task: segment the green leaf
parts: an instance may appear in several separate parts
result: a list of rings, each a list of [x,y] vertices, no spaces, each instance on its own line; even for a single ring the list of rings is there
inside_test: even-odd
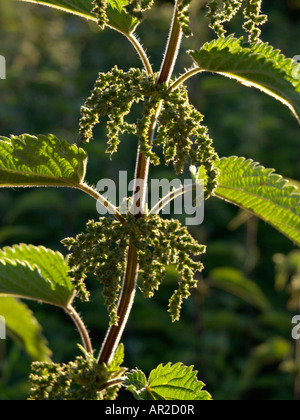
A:
[[[140,22],[137,18],[131,16],[126,12],[124,7],[130,2],[127,0],[108,0],[108,6],[106,11],[108,20],[108,26],[126,35],[129,35],[134,32],[136,28]]]
[[[25,134],[18,137],[14,136],[10,138],[0,137],[0,187],[63,186],[78,188],[83,183],[86,171],[87,157],[85,151],[79,148],[75,145],[69,145],[67,142],[59,140],[52,135],[46,136],[39,135],[38,137]]]
[[[147,384],[147,379],[145,375],[142,371],[138,369],[134,369],[126,374],[126,379],[123,383],[123,386],[130,392],[134,395],[135,399],[140,400],[146,400],[150,399],[151,395],[147,392],[146,388]]]
[[[120,32],[127,36],[133,33],[139,23],[138,19],[131,16],[126,12],[124,7],[130,2],[127,0],[108,0],[106,12],[108,20],[107,26]],[[66,12],[71,13],[96,22],[97,20],[92,11],[94,7],[91,0],[18,0],[22,1],[53,7]]]
[[[124,351],[124,347],[123,343],[120,343],[114,355],[114,357],[112,361],[110,363],[108,367],[109,371],[114,372],[119,370],[124,361],[125,355]]]
[[[22,298],[36,300],[65,308],[72,302],[74,294],[74,289],[68,276],[69,268],[67,262],[61,254],[45,248],[41,246],[37,247],[32,245],[19,244],[12,247],[6,247],[0,250],[0,295],[13,295]]]
[[[292,185],[292,186],[296,187],[298,193],[299,192],[300,194],[300,182],[297,180],[287,178],[288,185]]]
[[[242,299],[248,303],[261,310],[266,310],[270,309],[270,304],[262,291],[257,284],[250,280],[245,277],[241,271],[230,267],[219,267],[211,271],[209,277],[211,282],[213,286],[226,291]]]
[[[90,12],[93,8],[92,1],[90,0],[18,0],[20,1],[33,3],[51,7],[67,12],[74,14],[87,19],[96,21],[95,16]]]
[[[166,365],[159,365],[156,369],[152,370],[148,380],[142,371],[136,370],[127,373],[127,378],[123,384],[127,390],[131,391],[137,399],[142,400],[211,400],[211,396],[207,392],[202,390],[204,384],[197,380],[197,372],[193,370],[193,366],[187,367],[181,363],[173,364],[169,363]]]
[[[220,159],[217,165],[220,171],[220,175],[218,181],[218,186],[215,192],[216,196],[251,212],[273,226],[299,246],[300,244],[300,194],[296,193],[296,187],[289,185],[281,176],[274,173],[274,169],[267,169],[250,159],[248,160],[242,157],[231,156],[233,157]]]
[[[48,347],[45,339],[41,333],[41,327],[32,313],[26,305],[18,300],[10,297],[6,297],[0,296],[0,315],[4,317],[7,333],[14,340],[25,350],[32,360],[39,361],[50,361],[51,352]]]
[[[197,183],[202,180],[204,184],[205,183],[206,183],[208,179],[207,172],[204,166],[203,165],[198,168],[196,166],[192,165],[191,165],[189,169],[191,174],[193,177],[195,183]]]
[[[295,64],[293,60],[285,58],[283,54],[278,50],[274,50],[268,43],[260,43],[250,46],[243,44],[243,38],[237,39],[231,36],[224,38],[220,38],[204,45],[200,50],[188,51],[199,67],[199,71],[207,71],[225,76],[236,80],[250,87],[255,87],[278,100],[289,107],[300,123],[300,80],[299,65]]]

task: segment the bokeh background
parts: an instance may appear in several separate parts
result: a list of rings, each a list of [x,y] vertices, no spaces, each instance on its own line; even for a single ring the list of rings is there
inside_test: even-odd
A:
[[[148,373],[160,363],[180,361],[188,365],[194,365],[207,389],[215,399],[238,400],[300,399],[300,345],[291,338],[291,318],[300,312],[300,253],[292,243],[266,224],[226,203],[213,198],[206,203],[204,224],[190,230],[197,239],[209,247],[203,261],[206,267],[199,279],[199,286],[184,305],[181,321],[172,324],[167,309],[168,299],[176,286],[176,273],[170,270],[166,281],[153,299],[145,300],[139,291],[123,340],[126,350],[125,365],[131,368],[137,367]],[[96,26],[80,18],[38,6],[9,1],[0,2],[0,53],[7,59],[7,80],[0,80],[0,135],[5,136],[24,133],[43,134],[52,133],[71,142],[77,142],[80,107],[88,96],[99,71],[108,71],[114,64],[126,70],[141,64],[134,50],[123,36],[111,30],[100,32]],[[239,155],[251,158],[291,179],[300,180],[300,128],[289,110],[264,95],[218,76],[201,75],[189,80],[190,100],[203,114],[219,156]],[[66,253],[60,242],[65,236],[73,236],[83,230],[88,219],[98,217],[94,201],[74,190],[16,189],[0,191],[0,247],[22,242],[42,245]],[[264,0],[264,11],[269,14],[269,20],[263,29],[262,39],[280,49],[290,58],[300,54],[300,0]],[[126,170],[133,177],[136,152],[136,139],[125,136],[118,152],[111,161],[106,153],[105,126],[98,126],[96,140],[85,147],[90,155],[87,179],[92,184],[103,178],[118,179],[118,170]],[[79,338],[70,320],[56,308],[27,301],[41,325],[55,362],[67,362],[80,353],[76,345]],[[27,399],[29,386],[28,381],[31,359],[17,342],[8,337],[6,341],[0,340],[0,400]],[[158,72],[167,37],[172,10],[172,2],[157,0],[146,21],[138,27],[137,32],[150,57],[154,69]],[[97,282],[92,278],[87,281],[92,291],[90,304],[76,304],[90,330],[95,349],[100,347],[108,324],[108,318]],[[184,40],[176,70],[177,75],[192,63],[185,49],[197,48],[214,37],[204,16],[203,1],[194,0],[191,13],[194,38]],[[153,178],[173,177],[172,169],[161,166],[151,170]],[[240,21],[237,17],[228,29],[241,36]],[[121,399],[131,398],[122,392]]]

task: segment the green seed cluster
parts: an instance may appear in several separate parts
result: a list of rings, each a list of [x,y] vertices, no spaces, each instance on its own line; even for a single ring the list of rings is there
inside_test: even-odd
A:
[[[153,151],[153,146],[162,145],[166,163],[173,161],[174,168],[177,174],[182,173],[188,157],[194,165],[204,165],[207,173],[208,181],[205,194],[205,198],[209,197],[216,187],[218,174],[215,164],[218,157],[212,146],[212,141],[208,135],[207,128],[202,125],[203,116],[189,102],[187,89],[182,86],[170,92],[165,84],[155,85],[155,75],[150,77],[138,69],[130,69],[127,73],[115,67],[108,73],[100,73],[90,97],[87,100],[81,109],[80,134],[83,141],[88,142],[93,136],[93,128],[100,121],[100,117],[108,117],[107,127],[108,133],[108,144],[107,153],[112,154],[117,151],[120,133],[126,132],[137,135],[141,151],[150,159],[151,163],[156,165],[160,163],[159,156]],[[128,123],[123,119],[130,113],[133,102],[144,101],[142,117],[134,123]],[[157,135],[152,144],[150,136],[151,128],[158,123]],[[156,122],[157,111],[162,103],[161,111]]]
[[[146,218],[139,219],[135,224],[138,234],[134,241],[138,250],[139,264],[140,268],[139,272],[138,285],[143,294],[147,298],[151,298],[162,283],[166,275],[166,270],[169,265],[175,265],[179,276],[179,286],[169,301],[169,311],[173,321],[179,320],[183,299],[187,299],[190,294],[190,289],[197,286],[197,281],[195,277],[196,272],[202,271],[203,267],[202,263],[194,261],[193,257],[203,254],[206,250],[205,246],[198,244],[195,240],[189,233],[186,227],[182,226],[178,220],[165,220],[157,215],[151,215]]]
[[[182,86],[173,91],[165,98],[160,115],[158,119],[159,126],[157,131],[157,135],[153,143],[155,145],[162,145],[166,163],[168,164],[172,161],[175,170],[177,174],[182,173],[188,157],[193,165],[203,165],[206,170],[208,180],[206,185],[205,198],[210,196],[217,186],[218,171],[215,166],[218,156],[214,149],[206,127],[202,125],[203,115],[200,113],[190,104],[186,87]]]
[[[80,355],[76,360],[66,364],[59,364],[48,362],[34,362],[32,365],[32,372],[30,376],[31,389],[30,393],[29,400],[97,400],[102,399],[101,394],[97,391],[99,387],[99,378],[100,368],[95,361],[87,360]]]
[[[99,118],[108,116],[107,128],[109,137],[107,153],[113,154],[117,149],[119,142],[119,133],[128,132],[132,134],[136,134],[136,125],[125,122],[124,117],[129,114],[132,106],[134,102],[138,102],[146,97],[151,95],[156,90],[154,77],[147,76],[146,73],[138,69],[130,69],[127,73],[119,69],[115,66],[109,73],[100,73],[90,97],[86,101],[84,105],[81,109],[80,130],[81,141],[88,142],[93,138],[93,127],[100,122]]]
[[[178,3],[177,7],[178,13],[178,20],[181,26],[182,31],[186,37],[192,36],[193,35],[191,30],[190,27],[189,10],[192,0],[179,0]]]
[[[114,400],[117,396],[121,384],[115,384],[108,388],[108,381],[117,379],[122,377],[127,368],[121,367],[124,358],[118,358],[120,346],[111,362],[108,366],[104,364],[99,364],[92,354],[88,353],[82,348],[81,348],[86,357],[79,356],[73,361],[66,364],[59,364],[51,362],[33,362],[31,368],[30,382],[31,386],[29,400]]]
[[[122,225],[109,218],[100,218],[99,222],[89,221],[85,232],[80,234],[75,238],[67,238],[63,242],[70,250],[68,261],[71,268],[70,275],[80,295],[85,287],[84,281],[88,273],[93,273],[103,286],[104,299],[109,312],[111,324],[118,324],[117,305],[123,274],[124,276],[127,251],[130,239],[137,250],[139,262],[139,274],[138,285],[145,297],[152,297],[165,277],[167,265],[175,264],[180,277],[179,287],[170,300],[170,312],[173,320],[178,320],[182,301],[189,296],[189,290],[196,286],[195,273],[203,269],[202,263],[193,261],[192,256],[197,256],[205,252],[205,246],[198,244],[188,232],[187,228],[182,226],[177,220],[165,220],[157,215],[150,215],[137,220],[133,215],[128,214],[126,224]]]
[[[210,22],[210,26],[216,33],[220,37],[225,35],[226,31],[224,28],[224,23],[230,21],[237,13],[241,8],[243,4],[243,0],[210,0],[208,3],[208,9],[207,16]],[[246,0],[243,12],[245,20],[243,27],[249,34],[249,42],[252,43],[258,42],[260,37],[261,31],[258,27],[265,23],[267,20],[267,16],[261,14],[262,0]]]
[[[85,280],[88,274],[93,274],[103,287],[103,291],[104,301],[110,315],[110,320],[111,324],[118,324],[117,307],[117,303],[118,299],[125,267],[126,253],[129,240],[128,229],[127,225],[123,226],[109,218],[102,217],[98,223],[91,219],[86,226],[86,231],[79,234],[74,238],[66,238],[61,242],[69,249],[68,262],[71,269],[69,273],[78,295],[82,300],[86,300],[88,295],[85,284]]]
[[[210,0],[208,3],[208,8],[207,17],[209,18],[210,24],[209,26],[214,30],[219,37],[226,35],[226,30],[224,28],[224,23],[230,21],[237,13],[241,7],[243,0]]]
[[[94,6],[93,10],[92,8],[92,13],[96,16],[98,25],[101,29],[104,29],[108,21],[107,14],[106,15],[107,4],[107,0],[93,0],[92,3]]]
[[[260,37],[261,31],[258,27],[264,24],[267,20],[267,16],[262,14],[261,15],[262,0],[248,0],[244,12],[245,22],[243,27],[249,34],[249,42],[252,43],[258,42]]]
[[[125,6],[125,9],[129,15],[138,19],[141,20],[144,18],[144,13],[149,9],[150,9],[153,4],[153,0],[132,0],[127,3],[129,4]]]

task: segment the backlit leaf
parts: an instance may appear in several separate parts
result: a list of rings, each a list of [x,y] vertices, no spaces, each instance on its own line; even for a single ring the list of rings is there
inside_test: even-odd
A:
[[[243,45],[243,38],[237,39],[232,36],[225,38],[220,38],[204,45],[200,50],[189,51],[189,53],[195,61],[200,71],[206,71],[219,74],[236,80],[249,87],[253,87],[258,89],[273,97],[289,107],[300,123],[300,66],[291,59],[287,59],[280,51],[275,49],[267,43],[259,43],[253,46]]]
[[[218,167],[220,171],[220,175],[218,180],[219,184],[215,192],[216,196],[232,203],[251,212],[270,224],[293,241],[299,246],[300,244],[300,194],[297,193],[297,188],[289,184],[279,175],[275,174],[273,169],[267,169],[250,159],[246,160],[245,158],[232,156],[228,158],[222,158],[218,163]]]
[[[85,151],[79,148],[75,145],[70,145],[66,142],[58,139],[52,135],[46,136],[39,135],[37,137],[25,134],[18,137],[14,136],[10,138],[0,137],[0,187],[58,186],[77,187],[83,183],[86,171],[87,157]]]
[[[148,380],[142,371],[136,370],[127,373],[127,380],[125,380],[124,385],[127,389],[132,392],[137,399],[142,400],[211,400],[211,396],[207,392],[202,390],[204,384],[200,381],[197,380],[197,372],[193,370],[193,366],[187,367],[180,363],[174,364],[169,363],[165,365],[160,365],[150,373]]]
[[[22,302],[17,299],[10,297],[6,297],[0,296],[0,315],[4,316],[7,334],[22,347],[23,347],[32,360],[39,361],[46,361],[50,359],[51,352],[48,347],[45,339],[41,333],[41,327],[29,308]]]
[[[6,247],[0,250],[0,296],[7,296],[11,295],[27,299],[31,299],[47,303],[65,308],[73,301],[74,289],[68,276],[69,267],[65,259],[60,253],[47,249],[42,246],[38,247],[31,245],[22,244],[11,247]]]
[[[131,16],[126,12],[124,6],[128,5],[128,0],[108,0],[106,12],[108,20],[107,26],[108,26],[126,35],[133,33],[140,21],[136,18]],[[18,0],[20,1],[33,3],[51,7],[70,13],[74,14],[92,21],[98,21],[92,11],[94,7],[91,0]]]

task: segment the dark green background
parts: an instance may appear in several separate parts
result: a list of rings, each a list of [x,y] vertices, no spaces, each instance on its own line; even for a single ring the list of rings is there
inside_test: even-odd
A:
[[[173,325],[167,310],[168,299],[176,286],[176,276],[172,272],[154,299],[145,301],[139,292],[123,340],[126,351],[125,365],[131,368],[138,367],[148,373],[160,363],[180,361],[187,365],[194,364],[214,399],[293,399],[295,392],[294,375],[287,367],[287,361],[293,360],[295,343],[291,337],[291,319],[295,312],[287,309],[289,294],[288,284],[281,292],[274,287],[276,271],[274,255],[280,253],[287,255],[295,248],[289,241],[264,223],[253,218],[237,227],[233,226],[239,211],[230,205],[212,198],[206,204],[204,224],[190,230],[208,249],[203,261],[205,268],[197,289],[185,304],[181,320]],[[7,59],[7,80],[0,80],[0,135],[5,136],[24,133],[37,134],[52,133],[71,142],[78,142],[79,110],[92,88],[99,71],[107,71],[116,64],[125,70],[141,65],[135,51],[123,36],[109,29],[101,33],[95,25],[76,17],[42,7],[7,1],[0,4],[0,53]],[[190,100],[203,114],[219,156],[239,155],[251,158],[289,178],[300,179],[299,139],[300,127],[287,108],[262,94],[217,76],[201,75],[189,80]],[[89,218],[98,218],[94,201],[73,190],[16,189],[0,191],[0,246],[23,242],[41,245],[66,252],[59,240],[80,232]],[[269,14],[269,22],[264,26],[262,38],[291,57],[300,54],[300,0],[264,1],[264,11]],[[118,152],[111,161],[106,154],[105,125],[96,129],[96,140],[86,147],[90,157],[87,178],[91,184],[102,178],[118,179],[118,170],[129,170],[129,178],[133,176],[137,143],[134,138],[125,137]],[[77,333],[68,318],[58,310],[30,302],[52,350],[54,362],[67,362],[79,354]],[[12,341],[8,339],[0,346],[0,399],[26,399],[28,391],[29,357]],[[263,313],[236,296],[211,287],[210,272],[217,267],[233,267],[258,284],[270,302],[272,309]],[[156,5],[137,32],[149,55],[154,68],[158,72],[167,37],[172,10],[170,2],[156,1]],[[94,346],[99,349],[107,327],[108,319],[97,283],[91,278],[88,285],[92,293],[90,304],[77,304],[90,331]],[[184,40],[176,70],[177,75],[192,63],[185,49],[197,48],[215,36],[208,27],[200,0],[194,0],[192,8],[192,27],[196,37]],[[158,167],[151,171],[152,178],[173,177],[171,168]],[[239,36],[243,34],[237,17],[229,30]],[[300,264],[299,255],[295,264],[290,264],[287,274],[294,275]],[[122,399],[131,397],[122,393]]]

